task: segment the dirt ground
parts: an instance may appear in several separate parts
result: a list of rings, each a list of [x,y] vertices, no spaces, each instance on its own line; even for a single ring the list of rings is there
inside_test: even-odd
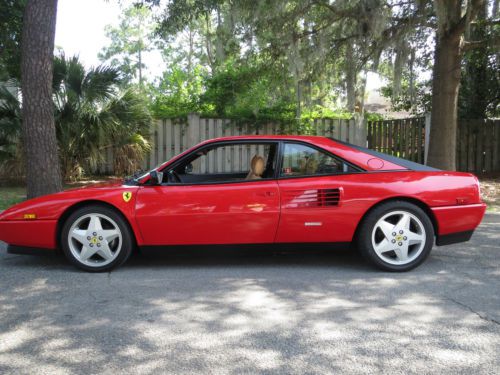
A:
[[[500,212],[500,174],[495,175],[491,175],[479,176],[481,187],[481,195],[483,200],[488,206],[488,211],[496,212]]]

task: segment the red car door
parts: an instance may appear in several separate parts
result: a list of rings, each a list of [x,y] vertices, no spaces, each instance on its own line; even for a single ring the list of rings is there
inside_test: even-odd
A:
[[[209,185],[184,185],[144,186],[139,189],[136,206],[136,219],[145,243],[151,245],[217,244],[260,243],[272,243],[275,237],[279,218],[279,190],[276,180],[259,180],[255,181],[229,183]]]
[[[323,151],[307,145],[298,143],[286,143],[284,147],[280,170],[279,186],[281,201],[281,216],[275,242],[350,242],[363,208],[357,206],[359,201],[353,200],[352,192],[356,190],[354,181],[357,176],[352,173],[357,171],[354,167]]]

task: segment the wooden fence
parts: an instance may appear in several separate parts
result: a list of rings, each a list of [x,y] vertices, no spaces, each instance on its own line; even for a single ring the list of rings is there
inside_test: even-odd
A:
[[[463,120],[459,121],[457,132],[457,147],[456,162],[457,170],[477,173],[500,172],[500,119],[483,119],[479,120]]]
[[[357,123],[353,120],[325,119],[315,120],[310,128],[306,130],[308,134],[328,136],[369,148],[385,153],[424,164],[428,147],[428,136],[430,129],[430,114],[423,117]],[[227,119],[202,118],[195,114],[190,114],[187,119],[165,119],[156,121],[151,134],[152,151],[144,161],[143,168],[150,169],[198,143],[207,139],[225,136],[261,134],[273,135],[278,134],[304,134],[304,130],[277,123],[271,123],[260,126],[239,124]],[[457,170],[477,173],[500,172],[500,119],[493,120],[463,120],[459,122],[457,136]],[[225,157],[237,165],[247,165],[251,150],[236,150]],[[112,173],[112,155],[109,151],[105,163],[99,167],[99,172]]]
[[[458,122],[457,133],[457,143],[456,164],[457,170],[475,173],[481,173],[500,172],[500,119],[492,119],[468,120],[463,119]],[[381,152],[425,164],[426,158],[427,140],[430,129],[430,115],[404,119],[368,122],[367,127],[368,147]]]
[[[404,119],[367,122],[367,136],[368,148],[391,155],[414,161],[423,164],[425,161],[425,128],[426,120],[424,116]]]
[[[224,119],[201,118],[195,114],[188,116],[187,121],[171,119],[157,120],[152,135],[152,141],[153,147],[152,151],[145,161],[144,168],[149,169],[171,158],[179,153],[200,142],[207,139],[226,136],[259,134],[263,135],[298,134],[302,131],[277,123],[271,123],[259,126],[236,124],[230,120]],[[357,127],[355,120],[325,119],[314,120],[309,134],[327,136],[360,145],[366,146],[366,129],[362,121]],[[238,152],[230,157],[243,158]]]

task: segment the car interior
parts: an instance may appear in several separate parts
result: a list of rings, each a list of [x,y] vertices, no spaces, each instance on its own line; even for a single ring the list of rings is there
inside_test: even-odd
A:
[[[276,165],[277,143],[234,143],[230,144],[215,145],[211,148],[202,149],[167,172],[168,183],[198,183],[253,180],[264,179],[273,177]]]

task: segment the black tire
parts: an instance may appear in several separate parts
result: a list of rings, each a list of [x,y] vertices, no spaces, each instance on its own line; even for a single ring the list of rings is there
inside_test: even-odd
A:
[[[380,205],[369,212],[363,219],[357,234],[356,244],[359,251],[368,262],[382,270],[396,272],[404,272],[413,269],[423,263],[430,253],[434,244],[434,230],[432,222],[426,213],[419,207],[411,203],[404,201],[390,201]],[[425,230],[425,244],[419,255],[409,263],[402,265],[395,265],[383,260],[375,251],[372,241],[372,234],[377,223],[380,219],[394,211],[404,211],[414,215],[419,219]]]
[[[62,250],[67,259],[75,266],[80,269],[89,272],[108,272],[122,265],[130,256],[134,247],[135,242],[133,238],[128,224],[121,214],[111,208],[101,205],[89,205],[78,209],[69,216],[62,227],[60,242]],[[121,246],[114,260],[107,264],[102,266],[90,266],[83,263],[75,257],[70,248],[69,239],[69,232],[74,223],[84,216],[91,214],[104,215],[112,219],[116,224],[121,234]]]

